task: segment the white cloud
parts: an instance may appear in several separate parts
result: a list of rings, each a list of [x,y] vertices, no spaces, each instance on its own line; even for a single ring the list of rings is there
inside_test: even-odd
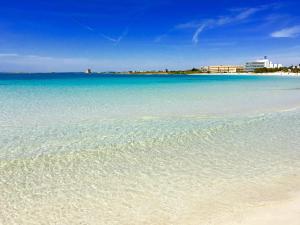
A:
[[[74,18],[72,18],[74,22],[78,24],[81,27],[97,35],[101,35],[100,36],[108,41],[112,42],[116,45],[117,45],[127,36],[129,31],[128,28],[125,29],[121,35],[120,35],[116,38],[110,36],[103,33],[99,32],[94,28],[90,26],[85,24]]]
[[[271,32],[271,37],[278,38],[290,38],[298,36],[300,33],[300,25],[296,26],[286,28],[276,31],[272,33]]]
[[[199,42],[199,35],[206,29],[211,29],[234,23],[242,22],[243,21],[247,19],[256,13],[263,10],[264,10],[271,6],[268,6],[264,5],[264,6],[253,8],[242,9],[237,11],[235,11],[235,15],[223,16],[220,17],[215,19],[207,19],[201,22],[196,22],[194,21],[178,25],[174,28],[179,29],[196,29],[193,35],[192,40],[193,43],[196,44]]]
[[[196,32],[194,34],[192,39],[193,43],[197,44],[199,40],[199,38],[198,38],[200,33],[205,29],[206,25],[204,24],[201,25],[201,26],[197,28]]]
[[[102,33],[100,33],[101,36],[107,40],[112,42],[116,44],[116,45],[118,44],[127,36],[128,32],[128,28],[126,28],[120,36],[116,38],[111,37]]]
[[[42,71],[46,72],[61,71],[83,71],[87,68],[92,67],[92,68],[96,67],[100,68],[112,64],[106,60],[102,60],[83,58],[72,58],[56,57],[33,55],[26,54],[8,53],[0,53],[0,71],[15,72],[38,72]]]
[[[14,53],[0,53],[0,57],[2,58],[3,57],[15,57],[20,56],[18,54]]]
[[[139,54],[133,54],[129,57],[120,56],[116,56],[112,58],[107,58],[104,56],[100,58],[96,57],[91,57],[87,58],[81,57],[66,57],[44,56],[24,54],[6,53],[0,53],[0,72],[77,72],[84,71],[88,68],[90,68],[94,71],[119,71],[140,70],[165,69],[167,64],[169,68],[177,68],[177,66],[183,64],[181,61],[179,62],[176,57],[172,58],[168,55],[163,57],[163,59],[158,59],[151,56],[147,57],[143,57]]]
[[[240,12],[240,13],[235,16],[224,16],[214,20],[209,20],[201,24],[199,24],[199,26],[195,32],[192,40],[194,44],[198,43],[200,33],[206,28],[212,28],[222,26],[233,23],[239,22],[244,20],[248,18],[255,13],[261,10],[260,8],[250,8]]]

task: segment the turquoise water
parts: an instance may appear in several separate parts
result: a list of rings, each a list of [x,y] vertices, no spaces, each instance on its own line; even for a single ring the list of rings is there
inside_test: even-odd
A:
[[[73,74],[37,74],[33,75],[19,74],[0,74],[0,209],[0,224],[218,224],[225,217],[244,215],[247,210],[282,198],[288,193],[300,190],[300,159],[300,78],[293,77],[207,76],[109,76]]]

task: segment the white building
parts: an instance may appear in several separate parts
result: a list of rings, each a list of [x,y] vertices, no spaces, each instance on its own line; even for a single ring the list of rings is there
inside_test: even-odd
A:
[[[252,61],[253,62],[248,62],[246,63],[245,68],[246,72],[253,72],[256,70],[254,69],[265,68],[281,68],[282,66],[282,64],[273,64],[265,55],[264,59],[260,60]]]

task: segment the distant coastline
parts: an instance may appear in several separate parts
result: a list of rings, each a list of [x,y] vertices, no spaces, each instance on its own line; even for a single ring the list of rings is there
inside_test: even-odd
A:
[[[300,76],[300,73],[290,72],[279,72],[261,73],[247,72],[225,73],[208,73],[200,72],[202,73],[196,72],[173,72],[175,73],[169,72],[130,72],[132,73],[126,72],[95,72],[88,74],[87,74],[83,72],[0,72],[0,75],[42,75],[46,74],[57,75],[67,74],[74,75],[83,75],[88,77],[92,77],[94,75],[112,75],[120,76],[124,75],[128,76],[132,75],[133,76],[170,76],[174,75],[181,76]]]
[[[283,72],[276,72],[272,73],[213,73],[215,74],[208,73],[204,74],[200,73],[196,74],[187,74],[190,75],[218,75],[225,76],[225,75],[229,76],[233,75],[242,76],[300,76],[300,73]]]

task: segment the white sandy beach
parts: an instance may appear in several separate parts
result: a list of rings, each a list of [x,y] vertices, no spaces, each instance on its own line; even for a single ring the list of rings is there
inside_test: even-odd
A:
[[[262,206],[249,212],[250,213],[243,218],[236,218],[232,221],[224,223],[222,224],[227,225],[300,225],[300,193],[292,195],[286,200]]]
[[[276,72],[274,73],[200,73],[188,74],[191,75],[210,75],[214,76],[216,75],[220,75],[225,76],[223,75],[230,76],[275,76],[292,77],[300,77],[300,73],[296,73],[280,72]]]

